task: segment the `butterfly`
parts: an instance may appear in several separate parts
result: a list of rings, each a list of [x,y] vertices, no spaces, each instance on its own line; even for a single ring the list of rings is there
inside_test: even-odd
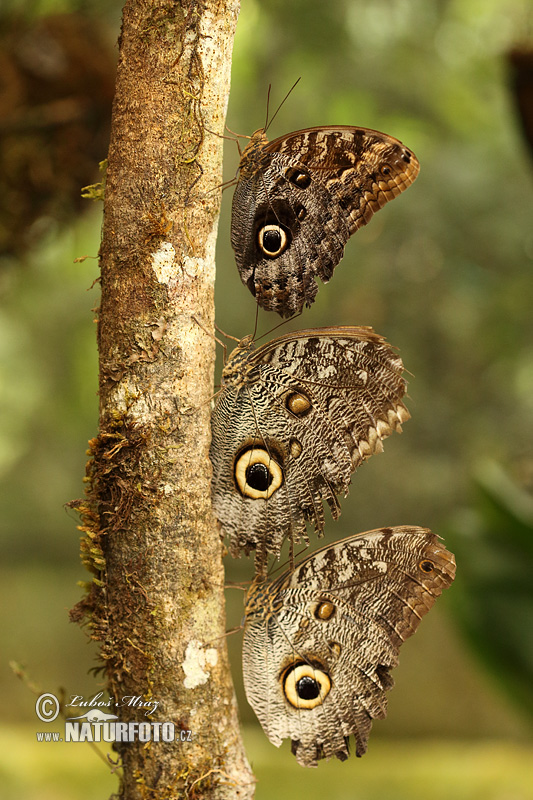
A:
[[[311,128],[293,132],[269,142],[263,129],[256,131],[241,155],[238,178],[232,203],[231,239],[241,280],[250,289],[260,307],[287,317],[312,304],[318,290],[316,278],[328,283],[343,254],[344,246],[353,233],[368,222],[374,213],[407,188],[419,173],[419,163],[414,153],[392,136],[369,129],[344,126]]]
[[[263,569],[268,553],[278,555],[285,538],[293,543],[306,536],[306,523],[310,522],[320,536],[324,526],[323,502],[327,503],[334,519],[341,513],[337,494],[346,493],[353,472],[361,462],[382,449],[382,441],[410,417],[402,401],[406,389],[402,361],[387,342],[370,328],[344,326],[301,330],[283,335],[257,348],[250,336],[244,338],[230,356],[222,373],[222,389],[212,415],[211,459],[213,467],[212,493],[214,509],[224,533],[230,536],[230,552],[234,557],[257,548],[256,569]]]
[[[430,610],[436,599],[455,579],[455,559],[435,535],[425,528],[402,526],[361,533],[324,547],[272,582],[255,579],[246,598],[243,646],[243,671],[246,696],[270,741],[278,747],[286,737],[292,740],[292,750],[301,766],[316,766],[318,760],[335,756],[343,761],[349,756],[349,737],[354,735],[357,757],[365,753],[373,719],[386,717],[387,693],[394,683],[389,671],[397,666],[400,645],[417,630],[422,617]]]

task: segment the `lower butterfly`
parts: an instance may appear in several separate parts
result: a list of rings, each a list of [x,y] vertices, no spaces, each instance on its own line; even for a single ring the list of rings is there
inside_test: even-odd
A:
[[[257,578],[252,584],[246,600],[243,652],[243,670],[246,695],[270,741],[278,747],[286,737],[292,740],[292,750],[301,766],[314,767],[319,759],[335,756],[343,761],[349,756],[349,737],[354,735],[356,756],[361,756],[365,753],[373,719],[386,717],[387,693],[394,683],[389,671],[397,666],[400,645],[416,631],[422,618],[455,577],[455,558],[431,531],[418,527],[401,526],[376,530],[356,535],[324,547],[272,582]]]
[[[345,326],[311,329],[288,333],[256,349],[250,335],[242,340],[230,356],[222,373],[222,390],[212,416],[211,458],[213,466],[212,488],[214,509],[224,533],[229,534],[231,555],[236,556],[257,549],[256,568],[262,571],[268,554],[278,555],[285,538],[293,544],[306,535],[306,523],[310,522],[320,536],[324,527],[323,501],[327,503],[334,519],[341,513],[337,494],[347,492],[352,473],[361,462],[383,449],[382,441],[410,417],[402,401],[406,390],[402,361],[390,345],[370,328]]]

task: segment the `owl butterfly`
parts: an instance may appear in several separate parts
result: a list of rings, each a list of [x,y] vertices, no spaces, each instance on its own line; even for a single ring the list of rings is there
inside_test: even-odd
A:
[[[214,509],[224,532],[230,536],[230,553],[236,557],[257,548],[256,567],[259,572],[264,568],[268,553],[278,555],[286,537],[293,543],[306,536],[306,522],[310,522],[320,536],[324,526],[323,500],[329,505],[333,518],[337,518],[340,512],[337,494],[347,491],[352,473],[361,462],[382,449],[382,441],[410,417],[401,400],[406,390],[401,360],[385,340],[370,328],[345,326],[311,329],[288,333],[256,349],[250,335],[242,340],[230,356],[222,374],[222,390],[212,416],[211,458],[213,466],[212,488]]]
[[[243,667],[246,696],[270,741],[278,747],[285,738],[292,739],[292,750],[301,766],[316,766],[319,759],[335,756],[344,761],[349,755],[349,736],[354,735],[357,757],[365,753],[373,719],[386,717],[387,693],[394,683],[389,671],[397,665],[400,645],[417,630],[422,617],[430,610],[436,599],[455,579],[455,560],[433,533],[424,528],[403,526],[362,533],[322,548],[271,583],[255,579],[246,600],[243,648]]]
[[[374,213],[407,188],[415,180],[420,166],[414,154],[397,139],[374,130],[344,126],[311,128],[291,133],[269,142],[263,129],[256,131],[242,154],[232,207],[231,240],[242,282],[247,285],[261,307],[287,317],[312,304],[318,290],[316,277],[327,283],[343,254],[344,246],[353,233],[368,222]]]

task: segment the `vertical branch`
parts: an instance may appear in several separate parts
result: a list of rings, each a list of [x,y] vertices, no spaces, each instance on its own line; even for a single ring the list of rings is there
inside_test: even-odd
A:
[[[209,417],[214,365],[214,342],[194,320],[195,316],[208,328],[213,325],[214,257],[220,198],[222,141],[207,130],[222,132],[229,89],[231,53],[239,0],[127,0],[124,10],[106,185],[101,264],[102,297],[98,333],[100,361],[100,432],[92,444],[88,470],[89,500],[85,515],[85,558],[96,574],[89,597],[77,609],[87,615],[94,639],[99,638],[110,693],[121,721],[173,722],[179,741],[117,743],[124,770],[121,798],[252,797],[253,784],[240,739],[226,650],[221,543],[213,522],[210,500]],[[122,699],[135,697],[158,707],[152,715]]]

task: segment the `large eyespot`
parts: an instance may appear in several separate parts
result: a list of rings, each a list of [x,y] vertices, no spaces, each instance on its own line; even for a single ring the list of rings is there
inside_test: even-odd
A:
[[[424,572],[427,574],[431,573],[434,569],[434,564],[431,560],[427,559],[423,559],[419,564],[419,568]]]
[[[331,682],[329,677],[325,672],[306,663],[299,663],[290,667],[283,675],[282,682],[284,696],[293,707],[300,709],[312,709],[323,703],[331,688]]]
[[[291,392],[285,396],[285,406],[291,413],[298,417],[303,417],[311,410],[311,402],[307,396],[300,392]]]
[[[274,224],[269,224],[263,226],[258,232],[258,242],[260,250],[269,258],[276,258],[285,251],[289,243],[289,238],[286,231],[280,225]]]
[[[274,459],[271,453],[260,447],[252,447],[247,449],[238,456],[235,463],[234,472],[236,483],[242,495],[255,499],[268,499],[283,483],[283,469]]]

